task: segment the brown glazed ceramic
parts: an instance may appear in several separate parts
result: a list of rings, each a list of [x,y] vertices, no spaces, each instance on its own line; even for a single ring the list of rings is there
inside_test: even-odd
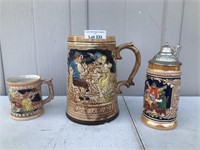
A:
[[[119,111],[117,101],[117,93],[121,93],[120,88],[121,85],[125,85],[128,87],[133,84],[134,86],[133,79],[139,68],[141,59],[140,53],[138,49],[131,43],[123,44],[117,47],[116,46],[115,37],[109,36],[105,39],[86,39],[81,36],[69,36],[68,39],[68,72],[67,109],[66,114],[69,119],[78,123],[85,124],[98,124],[110,121],[117,117]],[[130,75],[127,80],[117,82],[116,77],[116,60],[121,59],[120,52],[124,49],[128,49],[132,51],[135,55],[136,59],[135,64]]]
[[[174,129],[176,127],[177,123],[176,119],[177,115],[179,97],[180,93],[180,79],[181,73],[180,68],[181,64],[178,60],[178,53],[180,49],[180,45],[177,45],[174,49],[172,48],[166,43],[161,49],[159,53],[154,56],[154,58],[149,61],[146,78],[145,84],[144,101],[143,112],[142,119],[143,123],[150,127],[157,129],[164,130]]]
[[[43,106],[45,104],[49,102],[53,99],[54,95],[52,80],[41,80],[39,76],[37,75],[23,75],[21,76],[11,77],[7,79],[7,84],[9,97],[11,104],[11,117],[16,120],[26,120],[33,119],[42,115],[44,111]],[[49,88],[49,95],[46,99],[42,100],[41,87],[42,84],[47,84]]]

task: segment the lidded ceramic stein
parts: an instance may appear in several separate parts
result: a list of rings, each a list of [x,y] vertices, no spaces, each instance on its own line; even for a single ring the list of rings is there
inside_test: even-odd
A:
[[[166,43],[161,49],[159,53],[154,56],[149,62],[148,68],[147,71],[145,84],[144,99],[143,112],[142,119],[143,123],[150,127],[157,129],[166,130],[175,128],[177,123],[176,118],[177,118],[177,114],[178,104],[180,92],[180,79],[181,73],[180,69],[181,63],[178,59],[178,55],[181,48],[181,47],[182,46],[178,45],[173,48],[172,48]]]
[[[131,43],[123,44],[117,47],[116,46],[115,36],[107,36],[106,39],[86,39],[82,36],[69,36],[68,39],[68,76],[67,105],[67,109],[66,114],[69,119],[75,122],[83,124],[99,124],[110,121],[117,117],[119,112],[117,100],[117,93],[120,93],[120,86],[125,85],[128,87],[133,84],[134,86],[133,79],[139,68],[141,59],[140,53],[138,49]],[[134,66],[132,71],[127,80],[117,82],[116,77],[116,60],[121,58],[120,51],[124,49],[130,49],[134,53],[136,58]]]

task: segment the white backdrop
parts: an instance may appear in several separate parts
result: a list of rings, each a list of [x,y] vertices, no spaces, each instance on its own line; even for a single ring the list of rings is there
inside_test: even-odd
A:
[[[38,74],[43,78],[48,78],[53,77],[54,88],[56,95],[66,95],[67,61],[67,37],[70,35],[83,35],[84,29],[102,29],[106,30],[108,35],[116,35],[117,45],[127,42],[133,42],[136,47],[140,50],[142,58],[141,66],[134,80],[135,86],[128,89],[125,87],[122,88],[124,95],[143,95],[144,83],[148,61],[159,51],[161,46],[167,41],[172,46],[179,44],[183,45],[180,53],[179,58],[182,63],[182,73],[181,95],[200,95],[200,49],[200,2],[197,0],[0,0],[0,95],[6,95],[5,80],[10,76],[26,74]],[[122,52],[123,60],[117,62],[118,80],[126,79],[132,68],[134,61],[134,57],[132,53],[127,50]],[[44,94],[48,93],[45,88]]]

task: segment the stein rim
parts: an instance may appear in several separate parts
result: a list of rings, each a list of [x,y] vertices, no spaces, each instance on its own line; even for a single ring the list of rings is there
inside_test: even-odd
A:
[[[16,85],[16,86],[30,84],[31,82],[31,84],[39,81],[40,80],[40,76],[38,75],[18,75],[20,76],[15,76],[9,77],[7,80],[7,84],[9,85],[13,85],[11,86]]]
[[[116,40],[115,41],[115,36],[106,36],[106,39],[87,39],[83,36],[69,36],[68,38],[68,42],[91,42],[89,43],[94,42],[100,43],[103,42],[115,42]]]

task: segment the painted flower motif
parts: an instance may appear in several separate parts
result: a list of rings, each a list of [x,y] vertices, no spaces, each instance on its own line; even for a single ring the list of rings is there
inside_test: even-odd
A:
[[[26,99],[22,100],[22,103],[21,103],[23,107],[23,110],[27,112],[33,110],[32,103],[31,99]]]
[[[16,94],[17,94],[18,91],[13,89],[10,89],[9,92],[12,96]]]

